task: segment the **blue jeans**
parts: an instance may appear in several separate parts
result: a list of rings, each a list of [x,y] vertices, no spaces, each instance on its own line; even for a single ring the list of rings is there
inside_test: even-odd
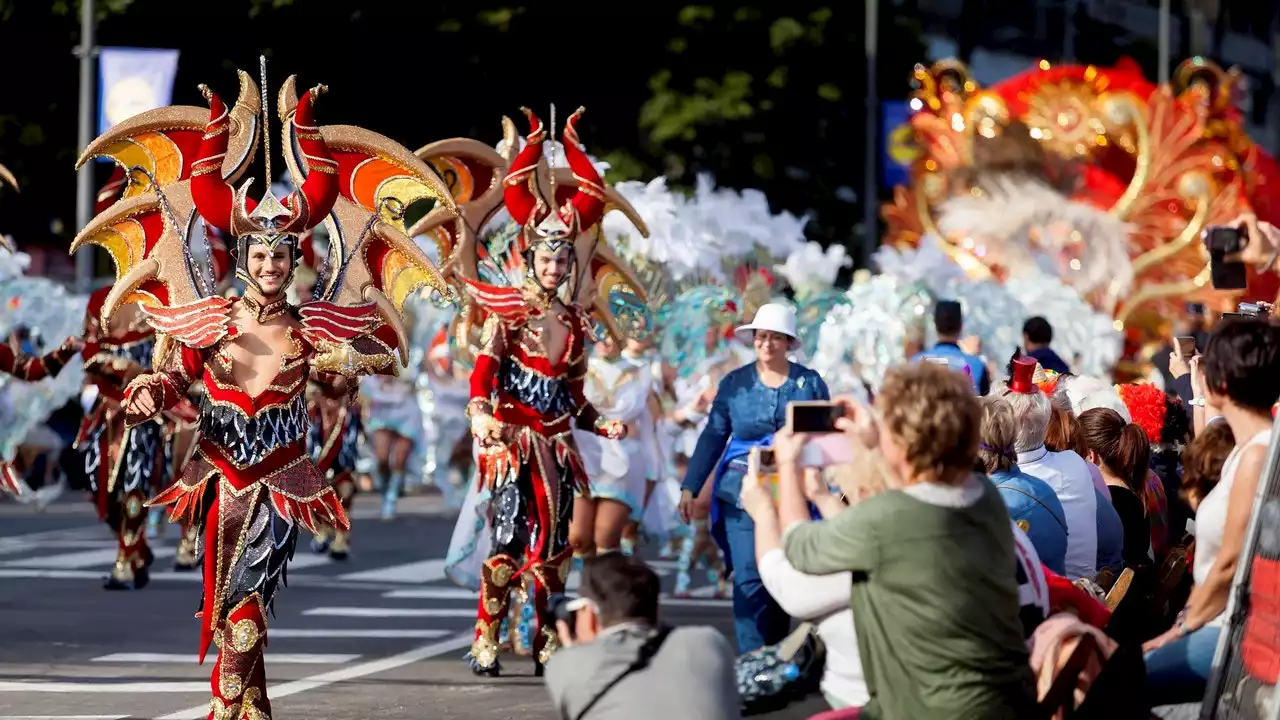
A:
[[[730,552],[733,569],[733,608],[735,631],[740,654],[783,641],[790,631],[790,618],[770,595],[761,580],[756,563],[754,541],[754,523],[747,513],[732,503],[718,499],[720,516]]]
[[[1151,705],[1155,706],[1199,702],[1203,699],[1217,646],[1221,629],[1217,627],[1203,627],[1146,654],[1144,658],[1147,675],[1147,689]]]

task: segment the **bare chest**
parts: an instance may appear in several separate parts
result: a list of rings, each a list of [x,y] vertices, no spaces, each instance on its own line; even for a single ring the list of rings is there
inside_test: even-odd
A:
[[[571,339],[571,327],[561,320],[558,315],[548,313],[539,318],[530,320],[526,327],[526,331],[550,362],[554,365],[563,359]]]
[[[261,325],[249,331],[240,333],[225,343],[220,353],[225,364],[229,366],[231,376],[237,386],[251,397],[257,397],[275,385],[278,377],[286,368],[290,360],[299,356],[301,348],[291,335],[289,326]]]

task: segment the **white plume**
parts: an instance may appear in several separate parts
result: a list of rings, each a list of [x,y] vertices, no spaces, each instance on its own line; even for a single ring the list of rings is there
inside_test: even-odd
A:
[[[1014,278],[1043,274],[1057,276],[1084,295],[1098,289],[1108,290],[1122,297],[1132,285],[1133,273],[1128,251],[1131,226],[1102,209],[1071,200],[1038,180],[998,176],[981,182],[981,193],[959,195],[942,203],[937,217],[938,227],[946,236],[964,238],[978,257],[1005,267]]]
[[[808,242],[797,251],[787,256],[785,263],[776,265],[775,269],[801,297],[810,297],[833,287],[841,269],[850,265],[852,261],[842,245],[833,245],[824,250],[820,244],[815,242]]]

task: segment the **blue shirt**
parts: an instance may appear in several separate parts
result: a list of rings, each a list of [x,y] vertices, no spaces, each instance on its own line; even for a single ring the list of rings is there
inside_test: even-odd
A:
[[[989,477],[996,486],[1007,507],[1011,518],[1031,540],[1037,554],[1044,565],[1057,574],[1066,576],[1067,528],[1063,506],[1051,486],[1043,480],[1024,473],[1015,464],[1010,470],[993,472]]]
[[[955,343],[947,342],[939,342],[931,349],[918,353],[910,361],[914,363],[929,358],[944,358],[955,371],[964,372],[966,368],[974,384],[976,392],[984,397],[990,391],[990,381],[984,361],[980,357],[964,353]]]
[[[816,371],[795,363],[790,363],[788,377],[779,388],[769,388],[761,382],[754,362],[729,372],[721,381],[711,407],[707,423],[699,437],[693,455],[689,461],[682,487],[697,495],[708,478],[712,476],[731,438],[748,442],[758,441],[772,435],[786,424],[786,407],[792,401],[830,400],[828,387]],[[737,505],[746,466],[745,458],[730,462],[715,490],[716,498]]]
[[[1033,358],[1047,371],[1051,371],[1063,374],[1070,374],[1070,369],[1063,359],[1054,351],[1051,348],[1045,347],[1027,351],[1026,354]]]

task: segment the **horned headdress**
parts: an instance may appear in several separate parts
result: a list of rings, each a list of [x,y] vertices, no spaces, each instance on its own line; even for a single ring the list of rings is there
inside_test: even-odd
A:
[[[595,226],[603,215],[606,204],[604,183],[579,143],[576,126],[584,111],[581,107],[567,119],[563,134],[564,155],[577,186],[573,196],[556,207],[549,207],[538,187],[538,167],[544,153],[544,142],[547,137],[546,127],[529,108],[520,108],[529,120],[531,129],[526,138],[526,144],[511,164],[503,181],[505,206],[515,222],[521,227],[522,249],[528,262],[534,250],[541,246],[554,250],[571,244],[582,232]],[[553,172],[550,196],[558,202]]]
[[[298,97],[291,76],[278,94],[277,111],[282,124],[281,148],[296,191],[280,200],[268,189],[259,202],[250,197],[251,181],[233,189],[250,165],[260,139],[266,147],[268,180],[270,176],[270,143],[266,128],[267,99],[247,73],[239,72],[240,94],[229,109],[214,91],[201,87],[210,109],[173,106],[145,112],[119,124],[90,144],[79,161],[108,156],[124,169],[129,183],[121,199],[100,213],[74,240],[72,252],[88,242],[106,248],[116,263],[117,279],[103,307],[104,318],[129,301],[174,317],[197,311],[203,304],[216,303],[212,278],[202,274],[190,248],[199,218],[236,242],[238,275],[250,283],[245,266],[248,246],[261,242],[273,248],[284,242],[292,246],[295,265],[300,256],[299,237],[324,222],[331,240],[314,299],[331,303],[376,306],[387,342],[407,357],[407,338],[400,313],[406,299],[428,285],[450,299],[454,295],[434,265],[405,234],[404,209],[421,200],[434,201],[432,213],[455,217],[458,209],[448,188],[434,171],[401,145],[371,131],[349,126],[316,126],[313,105],[326,88],[318,86]]]

